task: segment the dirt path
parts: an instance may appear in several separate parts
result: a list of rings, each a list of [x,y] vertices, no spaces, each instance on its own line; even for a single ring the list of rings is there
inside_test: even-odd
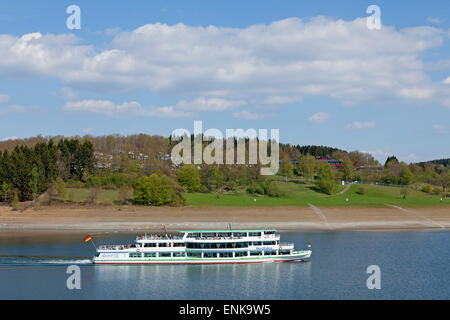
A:
[[[412,210],[403,208],[395,205],[387,204],[386,205],[390,207],[395,208],[409,214],[415,215],[415,216],[427,221],[429,225],[430,223],[433,227],[437,226],[444,229],[446,228],[445,226],[429,218],[425,217],[417,212]]]
[[[327,229],[331,229],[331,228],[327,220],[327,219],[321,210],[317,207],[309,203],[308,204],[309,206],[317,215],[324,223]]]
[[[346,193],[349,189],[354,183],[348,183],[344,188],[343,190],[336,194],[336,195],[340,195]]]

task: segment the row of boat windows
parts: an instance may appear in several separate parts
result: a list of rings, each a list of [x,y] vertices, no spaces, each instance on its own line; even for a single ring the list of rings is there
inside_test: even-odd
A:
[[[233,257],[233,252],[207,253],[203,253],[203,258],[227,258],[240,257],[255,256],[282,255],[286,255],[290,254],[290,250],[281,250],[277,252],[275,249],[271,251],[264,251],[264,255],[262,251],[254,251],[246,252],[248,251],[240,252],[235,252],[235,255]],[[161,252],[159,253],[129,253],[129,258],[160,258],[183,257],[202,258],[202,254],[199,252],[187,252],[189,253],[181,252]]]
[[[274,245],[278,244],[278,241],[260,241],[256,242],[243,242],[221,243],[188,243],[186,244],[186,248],[193,249],[212,249],[237,248],[246,248],[251,245],[253,246],[270,245]]]
[[[254,242],[244,242],[222,243],[187,243],[186,247],[189,248],[196,248],[194,249],[201,248],[244,248],[250,245],[256,246],[267,245],[274,245],[278,244],[278,241],[258,241]],[[178,242],[172,243],[144,243],[144,247],[148,248],[149,247],[184,247],[186,243]]]
[[[237,237],[261,237],[262,233],[263,232],[204,232],[202,233],[188,233],[187,237],[190,238],[212,237],[232,237],[230,236]],[[266,235],[272,234],[275,234],[275,231],[267,231],[263,233]]]
[[[185,246],[184,242],[176,242],[172,243],[144,243],[144,247],[183,247]]]
[[[129,258],[143,258],[141,257],[148,258],[163,258],[168,257],[166,258],[175,257],[184,257],[186,256],[185,252],[161,252],[159,253],[129,253]]]

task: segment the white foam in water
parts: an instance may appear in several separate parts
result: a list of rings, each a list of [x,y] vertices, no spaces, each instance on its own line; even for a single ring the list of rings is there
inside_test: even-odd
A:
[[[57,265],[88,264],[92,264],[92,259],[71,259],[45,258],[25,257],[17,258],[12,257],[0,259],[0,265],[39,265],[43,264],[50,265]]]
[[[87,259],[76,260],[60,259],[52,260],[42,260],[37,263],[55,264],[91,264],[93,260]]]

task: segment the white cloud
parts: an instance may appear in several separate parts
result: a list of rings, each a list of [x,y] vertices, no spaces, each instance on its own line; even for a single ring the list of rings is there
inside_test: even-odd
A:
[[[8,95],[4,94],[0,94],[0,103],[2,103],[6,102],[10,100],[10,97]]]
[[[417,155],[413,153],[412,153],[407,156],[409,159],[416,160],[417,159]]]
[[[16,104],[13,104],[6,107],[0,107],[0,115],[2,115],[10,113],[23,113],[30,112],[37,109],[37,107],[35,106],[24,106]]]
[[[374,128],[376,124],[373,122],[365,122],[355,121],[347,125],[347,129],[354,130],[365,129],[370,128]]]
[[[320,112],[316,113],[308,118],[308,122],[315,124],[321,124],[323,123],[331,117],[332,116],[328,113],[324,112]]]
[[[241,118],[247,120],[256,120],[262,117],[259,114],[253,113],[247,110],[243,110],[239,112],[234,112],[233,115],[234,118]]]
[[[5,137],[0,140],[2,141],[15,140],[19,139],[19,138],[15,136],[11,136],[9,137]]]
[[[61,89],[61,93],[62,97],[68,100],[72,100],[78,98],[78,93],[77,93],[73,90],[70,88],[64,87]]]
[[[298,101],[299,97],[320,95],[328,96],[350,105],[369,101],[373,102],[399,99],[403,100],[440,103],[450,97],[444,84],[433,82],[425,71],[425,64],[419,59],[424,51],[441,46],[446,35],[444,30],[428,26],[397,29],[385,25],[382,29],[374,32],[366,27],[366,18],[360,18],[350,21],[319,17],[308,20],[293,18],[240,28],[189,26],[179,23],[171,26],[159,23],[145,25],[127,33],[116,30],[111,42],[105,45],[106,49],[80,44],[78,38],[70,34],[57,35],[34,33],[21,36],[0,35],[0,76],[12,77],[46,76],[59,78],[65,87],[88,90],[100,93],[108,91],[146,89],[157,93],[204,97],[206,102],[212,97],[226,97],[231,101],[245,101],[250,104],[276,103],[280,104]]]
[[[246,103],[243,101],[231,101],[223,99],[218,98],[214,98],[206,99],[203,97],[201,97],[191,101],[180,100],[175,106],[181,109],[192,111],[223,111],[225,110],[240,107]]]
[[[441,134],[445,134],[449,132],[450,132],[450,126],[447,126],[439,124],[436,124],[432,126],[437,132]]]
[[[108,100],[83,100],[81,101],[72,101],[68,102],[64,105],[63,109],[70,112],[85,113],[93,113],[116,117],[134,117],[138,116],[166,118],[173,118],[188,117],[192,115],[190,112],[186,112],[174,109],[172,106],[156,107],[142,107],[141,104],[135,101],[125,102],[122,104],[116,104]]]
[[[277,96],[269,96],[266,101],[263,101],[262,104],[273,104],[278,105],[287,104],[295,102],[301,102],[303,98],[299,97],[295,97]]]
[[[450,77],[448,77],[441,82],[444,84],[450,84]]]
[[[443,20],[439,17],[428,17],[427,20],[427,22],[435,24],[442,24],[443,22]]]

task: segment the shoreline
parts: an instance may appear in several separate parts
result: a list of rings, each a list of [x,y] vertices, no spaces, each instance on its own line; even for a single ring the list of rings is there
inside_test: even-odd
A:
[[[5,207],[0,208],[0,234],[10,234],[19,232],[60,233],[102,233],[119,232],[123,233],[160,232],[163,224],[168,232],[173,232],[184,229],[225,229],[230,222],[233,229],[246,228],[275,228],[280,231],[337,231],[342,230],[375,231],[403,231],[450,230],[450,208],[404,208],[388,206],[379,208],[356,207],[336,208],[316,207],[310,204],[310,207],[254,207],[250,208],[240,207],[148,207],[133,206],[115,207],[98,206],[69,208],[64,206],[41,207],[33,208],[23,211],[13,211],[9,208]]]

